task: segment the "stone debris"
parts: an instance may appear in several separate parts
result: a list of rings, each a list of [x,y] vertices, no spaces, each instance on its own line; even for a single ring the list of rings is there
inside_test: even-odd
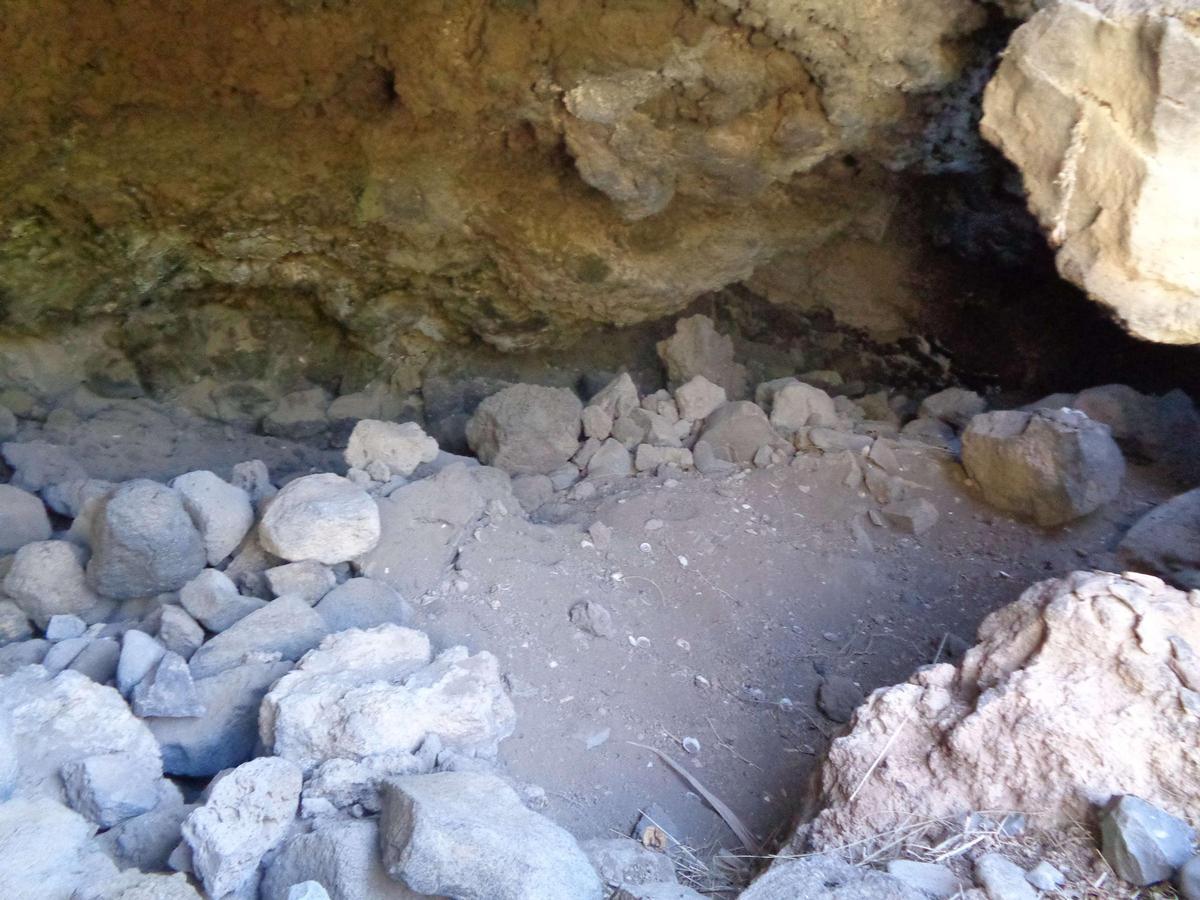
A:
[[[379,832],[384,867],[390,876],[422,894],[448,894],[463,900],[535,900],[552,897],[601,900],[605,889],[587,857],[568,833],[525,807],[513,789],[496,776],[465,772],[450,772],[398,778],[384,786]]]
[[[822,679],[818,689],[817,701],[820,711],[834,722],[843,723],[849,722],[858,706],[863,702],[864,696],[862,689],[852,680],[843,676],[830,676]]]
[[[227,558],[237,549],[254,523],[255,515],[250,495],[242,488],[226,482],[211,471],[195,471],[178,477],[171,482],[171,486],[181,497],[183,504],[203,538],[207,562],[215,566]]]
[[[597,602],[584,600],[573,605],[569,612],[569,618],[572,624],[580,630],[597,637],[607,638],[613,636],[615,632],[611,612],[605,607]]]
[[[467,441],[483,465],[496,467],[511,474],[549,474],[569,460],[577,451],[580,440],[582,405],[577,396],[569,390],[524,384],[506,388],[482,401],[467,425]]]
[[[34,494],[10,484],[0,484],[0,555],[14,552],[29,543],[49,540],[51,536],[51,526],[43,501]]]
[[[88,582],[98,594],[120,600],[147,596],[180,589],[203,569],[207,557],[204,540],[186,509],[179,493],[163,485],[147,480],[135,480],[119,486],[102,506],[93,530],[93,554],[87,565]]]
[[[1196,833],[1186,822],[1135,796],[1126,794],[1113,799],[1100,818],[1100,827],[1104,857],[1122,879],[1136,886],[1144,886],[1167,880],[1196,853]]]
[[[375,501],[362,489],[343,477],[331,474],[318,474],[299,478],[285,486],[270,503],[258,526],[259,540],[265,550],[287,561],[313,560],[328,565],[349,561],[370,551],[380,541],[380,513]]]
[[[1029,518],[1046,527],[1060,525],[1087,514],[1117,497],[1125,472],[1124,458],[1106,427],[1073,410],[1040,410],[1034,412],[1014,411],[985,413],[975,417],[962,435],[962,461],[969,475],[978,483],[986,500],[1000,509]]]
[[[702,421],[728,400],[726,389],[712,382],[702,374],[697,374],[675,390],[674,398],[681,418],[695,422]]]
[[[408,478],[423,463],[430,463],[436,459],[439,449],[437,441],[425,434],[421,426],[414,422],[397,423],[368,419],[358,421],[350,435],[344,456],[348,466],[366,470],[373,464],[384,465],[387,476],[398,475]]]
[[[884,506],[879,511],[885,521],[901,532],[917,536],[922,535],[937,523],[939,516],[937,509],[931,502],[923,498],[911,498],[891,502]]]

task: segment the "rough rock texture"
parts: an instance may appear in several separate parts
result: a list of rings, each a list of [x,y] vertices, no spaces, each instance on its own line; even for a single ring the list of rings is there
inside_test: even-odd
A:
[[[1200,343],[1200,260],[1193,249],[1200,243],[1200,162],[1194,149],[1200,136],[1200,94],[1194,79],[1200,60],[1200,18],[1194,4],[1151,0],[1064,0],[1041,11],[1015,33],[985,96],[983,133],[1022,170],[1030,206],[1056,250],[1059,272],[1108,307],[1137,336],[1168,343]]]
[[[203,679],[239,665],[248,655],[274,655],[285,660],[296,660],[318,644],[329,630],[321,616],[301,598],[286,596],[275,600],[246,616],[208,641],[194,653],[190,661],[190,668],[196,678]]]
[[[416,751],[428,735],[436,734],[446,748],[469,754],[494,755],[498,742],[512,733],[516,713],[500,681],[496,658],[484,651],[470,657],[464,647],[449,648],[434,658],[426,634],[391,624],[368,630],[351,630],[330,636],[273,687],[262,703],[260,726],[262,742],[272,753],[296,762],[307,773],[329,758],[362,759],[378,753]]]
[[[116,865],[90,840],[96,827],[76,813],[48,799],[18,799],[0,805],[0,896],[11,898],[35,898],[39,900],[72,900],[76,891],[103,884],[117,875]]]
[[[185,508],[203,537],[208,563],[216,566],[235,551],[254,523],[254,512],[249,494],[242,488],[229,484],[210,471],[194,471],[178,477],[170,484],[181,496]]]
[[[384,786],[379,833],[384,866],[391,877],[424,894],[453,896],[462,900],[536,900],[553,897],[575,900],[600,900],[605,890],[589,861],[570,834],[538,814],[525,808],[515,791],[497,776],[466,772],[451,772],[400,778]]]
[[[40,627],[46,627],[52,616],[59,614],[85,614],[102,602],[86,582],[79,547],[64,541],[41,541],[24,545],[16,554],[11,567],[3,581],[4,592]]]
[[[1200,604],[1152,577],[1078,572],[1063,579],[1042,582],[983,621],[977,645],[966,654],[960,668],[945,664],[923,668],[905,684],[876,691],[856,713],[847,735],[834,741],[820,775],[822,810],[813,823],[811,838],[818,849],[895,828],[912,817],[942,817],[980,809],[1036,810],[1046,825],[1096,821],[1097,809],[1116,794],[1134,794],[1178,816],[1195,809],[1200,762],[1191,749],[1200,737],[1200,654]]]
[[[375,501],[362,489],[343,477],[333,474],[316,474],[297,479],[286,486],[272,500],[259,525],[258,537],[265,550],[287,561],[314,560],[329,565],[345,562],[372,549],[380,537],[380,517]]]
[[[569,390],[519,383],[483,400],[467,424],[467,441],[483,463],[513,474],[550,474],[568,461],[578,448],[580,439],[582,405],[577,396]]]
[[[413,422],[397,423],[365,419],[356,424],[350,436],[345,453],[345,462],[350,466],[365,469],[372,463],[385,465],[391,475],[410,476],[420,464],[433,461],[438,454],[438,444],[434,439],[426,435],[421,426]]]
[[[925,122],[919,95],[935,92],[960,75],[970,34],[985,21],[981,5],[968,0],[880,5],[833,0],[719,0],[608,4],[598,0],[397,5],[386,0],[340,3],[217,0],[199,10],[179,0],[112,5],[56,0],[12,10],[0,49],[15,77],[0,92],[0,133],[23,135],[0,149],[0,221],[11,238],[0,251],[1,322],[32,335],[83,321],[112,325],[113,348],[81,328],[77,348],[13,337],[22,358],[4,376],[24,384],[35,369],[59,368],[61,389],[83,380],[123,392],[188,386],[189,395],[230,417],[261,421],[276,395],[316,384],[358,392],[380,368],[410,387],[433,352],[471,336],[505,349],[544,345],[588,324],[626,324],[675,312],[701,294],[774,267],[777,257],[800,261],[836,236],[854,247],[877,248],[895,203],[895,177],[877,163],[899,166],[915,157]],[[838,277],[809,267],[784,301],[841,306]],[[163,46],[187,46],[190,52],[166,55]],[[271,353],[281,344],[304,352]]]
[[[889,875],[866,867],[852,866],[834,855],[779,862],[758,878],[740,895],[740,900],[857,900],[868,897],[874,900],[924,900],[928,895]]]
[[[1117,549],[1121,563],[1133,570],[1159,576],[1184,589],[1200,589],[1200,488],[1180,495],[1157,507],[1138,520],[1122,539]]]
[[[1075,410],[1039,410],[1032,413],[1014,410],[976,415],[962,435],[962,464],[977,483],[988,502],[1006,511],[1032,519],[1042,526],[1059,525],[1093,511],[1116,497],[1125,473],[1124,459],[1107,426],[1094,422]]]
[[[0,484],[0,554],[12,553],[28,543],[48,540],[51,535],[51,528],[44,503],[35,495],[9,484]]]

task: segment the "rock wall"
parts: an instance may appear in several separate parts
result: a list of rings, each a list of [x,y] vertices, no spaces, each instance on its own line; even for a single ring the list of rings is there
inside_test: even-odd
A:
[[[855,279],[879,262],[892,283],[903,282],[914,252],[897,229],[897,173],[919,156],[927,115],[923,99],[957,79],[985,9],[973,0],[876,4],[813,0],[415,0],[164,0],[100,4],[77,0],[11,3],[0,31],[0,223],[0,328],[6,336],[57,334],[80,323],[108,340],[72,360],[104,373],[122,353],[168,387],[211,369],[224,377],[335,382],[390,365],[404,381],[444,347],[478,339],[506,352],[548,345],[595,325],[625,325],[674,313],[703,293],[756,276],[777,302],[844,311],[849,323],[891,337],[909,328],[920,302],[914,291],[876,286],[865,302]],[[837,251],[815,266],[812,253],[830,245]]]

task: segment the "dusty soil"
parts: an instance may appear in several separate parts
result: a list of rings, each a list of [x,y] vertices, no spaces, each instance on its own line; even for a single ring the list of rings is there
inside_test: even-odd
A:
[[[708,863],[719,849],[739,846],[733,834],[682,779],[639,743],[668,753],[732,808],[769,849],[799,805],[811,770],[840,725],[824,716],[815,702],[822,676],[850,676],[865,692],[906,679],[915,667],[960,653],[982,618],[1036,580],[1080,568],[1114,568],[1114,543],[1142,513],[1180,490],[1162,471],[1132,463],[1118,501],[1069,527],[1048,532],[1007,518],[979,502],[960,466],[945,452],[916,444],[898,452],[902,476],[941,513],[934,528],[917,538],[874,525],[867,513],[879,505],[863,488],[846,486],[847,459],[800,454],[790,465],[714,478],[688,472],[671,479],[646,476],[605,481],[592,499],[552,501],[529,521],[515,516],[481,527],[466,543],[452,577],[424,598],[413,622],[441,644],[491,650],[502,660],[518,711],[517,732],[502,745],[502,758],[512,776],[545,789],[548,814],[581,838],[631,833],[641,811],[656,803],[674,837]],[[203,466],[225,475],[234,461],[263,457],[280,477],[341,468],[334,453],[260,437],[130,402],[67,430],[27,428],[21,439],[44,437],[70,446],[94,476],[121,480],[140,475],[164,479]],[[612,637],[590,636],[571,623],[568,610],[582,599],[600,603],[612,613]],[[596,522],[612,528],[608,547],[587,532]],[[683,748],[687,737],[699,742],[698,753]]]

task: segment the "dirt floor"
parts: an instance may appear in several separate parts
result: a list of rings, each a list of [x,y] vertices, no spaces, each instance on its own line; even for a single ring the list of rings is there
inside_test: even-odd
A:
[[[868,513],[880,506],[863,487],[847,487],[848,457],[801,454],[789,465],[717,478],[693,473],[608,480],[588,499],[553,501],[527,521],[516,515],[481,527],[466,541],[454,573],[419,606],[413,625],[429,631],[437,643],[489,650],[501,659],[519,713],[516,733],[502,745],[502,758],[512,776],[545,790],[547,813],[582,839],[630,833],[645,809],[697,856],[683,875],[711,885],[700,866],[739,842],[690,786],[646,747],[668,753],[738,814],[768,848],[799,806],[809,775],[840,724],[824,716],[815,700],[823,676],[848,676],[864,691],[905,680],[915,667],[962,652],[982,618],[1037,580],[1081,568],[1113,569],[1115,542],[1138,517],[1179,490],[1161,471],[1131,463],[1122,495],[1105,509],[1065,528],[1048,532],[1010,519],[979,502],[960,467],[946,451],[915,444],[896,453],[912,494],[930,500],[941,514],[934,528],[917,538],[874,524]],[[234,433],[227,428],[127,405],[60,434],[36,434],[71,446],[93,476],[120,479],[141,475],[163,478],[202,466],[226,475],[231,463],[258,455],[283,474],[340,469],[335,453]],[[611,612],[612,636],[590,636],[570,621],[570,609],[586,599]],[[596,522],[612,530],[606,544]]]

